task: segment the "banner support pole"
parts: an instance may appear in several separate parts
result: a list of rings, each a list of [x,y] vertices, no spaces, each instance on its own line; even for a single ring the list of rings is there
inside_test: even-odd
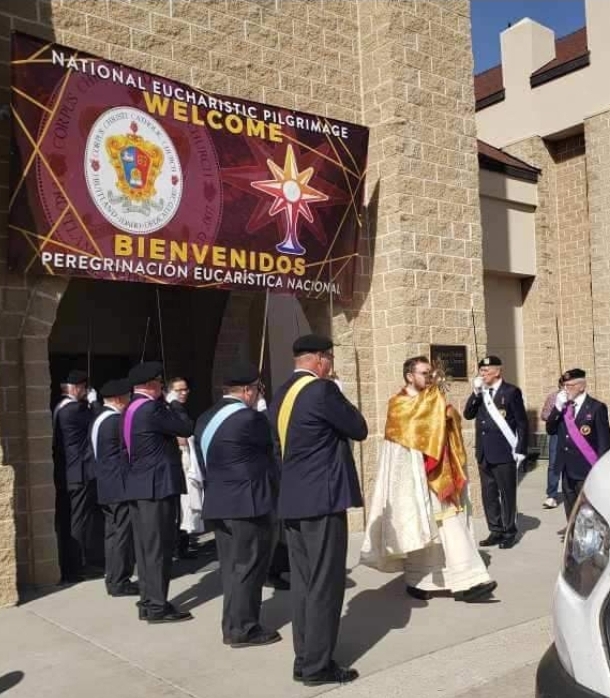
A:
[[[160,295],[158,285],[156,288],[156,294],[158,317],[160,337],[160,343],[161,357],[163,369],[164,379],[166,378],[166,366],[165,361],[164,340],[162,322],[162,315],[161,310]]]
[[[262,372],[264,357],[265,343],[266,339],[268,318],[269,300],[269,296],[270,292],[268,287],[266,290],[265,298],[264,313],[259,358],[258,368],[260,373]]]

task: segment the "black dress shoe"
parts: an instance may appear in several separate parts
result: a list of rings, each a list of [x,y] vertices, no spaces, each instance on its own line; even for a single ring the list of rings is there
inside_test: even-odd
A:
[[[153,624],[173,622],[179,622],[194,619],[191,613],[187,611],[180,611],[170,604],[169,603],[162,612],[154,611],[148,609],[147,618],[148,623]]]
[[[136,605],[138,609],[138,616],[139,620],[147,620],[148,618],[148,607],[145,605],[140,601],[139,600],[136,604]]]
[[[261,628],[248,634],[248,636],[243,640],[231,642],[231,648],[240,648],[266,645],[275,643],[281,640],[281,636],[277,631],[267,630]]]
[[[264,585],[265,587],[270,588],[277,590],[287,591],[290,590],[290,582],[289,582],[281,577],[268,577]]]
[[[198,551],[190,549],[181,550],[176,553],[176,558],[183,560],[190,560],[198,558]]]
[[[293,680],[297,682],[303,682],[303,676],[302,669],[298,668],[293,668]]]
[[[108,590],[108,594],[112,597],[135,596],[139,595],[139,588],[138,584],[130,581],[122,586],[112,590]]]
[[[307,686],[317,686],[327,684],[342,684],[351,682],[359,677],[358,671],[354,669],[341,667],[333,663],[328,669],[310,676],[303,677],[303,684]]]
[[[406,593],[416,599],[425,601],[430,600],[433,596],[432,592],[420,589],[419,588],[407,585],[406,589]]]
[[[462,601],[467,603],[471,603],[483,600],[489,597],[497,587],[497,582],[493,581],[489,581],[491,582],[479,584],[464,591],[454,593],[454,597],[456,601]]]
[[[502,535],[497,533],[491,533],[488,537],[478,542],[481,547],[489,547],[494,546],[499,544],[503,539]]]
[[[511,549],[516,543],[516,536],[511,536],[502,539],[499,544],[499,548],[502,549]]]

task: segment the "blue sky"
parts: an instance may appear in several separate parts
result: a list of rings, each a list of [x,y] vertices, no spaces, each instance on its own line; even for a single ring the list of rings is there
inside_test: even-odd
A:
[[[567,34],[585,25],[584,0],[472,0],[471,7],[473,45],[475,64],[475,74],[500,63],[500,32],[507,28],[509,22],[514,24],[524,17],[529,17],[554,30],[557,37]],[[604,2],[609,0],[598,0]]]

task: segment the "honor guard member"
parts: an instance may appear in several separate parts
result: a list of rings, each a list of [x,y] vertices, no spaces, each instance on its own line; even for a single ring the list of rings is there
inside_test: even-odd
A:
[[[293,612],[293,639],[295,654],[293,678],[311,686],[329,683],[345,683],[358,678],[357,670],[339,667],[332,659],[336,643],[345,589],[347,541],[347,508],[362,506],[361,492],[349,440],[363,441],[367,435],[367,425],[362,415],[343,395],[335,383],[328,378],[333,362],[333,342],[325,337],[307,334],[294,341],[295,372],[274,397],[269,412],[277,441],[276,447],[281,463],[281,472],[278,514],[285,524],[290,559]]]
[[[578,367],[562,374],[563,389],[558,392],[554,406],[546,422],[547,434],[558,436],[556,463],[556,471],[562,473],[562,487],[566,514],[568,518],[590,470],[600,457],[610,449],[610,429],[608,421],[608,410],[606,404],[591,397],[586,391],[586,372]]]
[[[97,485],[97,498],[103,512],[105,523],[105,582],[107,591],[110,596],[133,596],[139,594],[138,585],[130,580],[134,570],[134,548],[132,527],[128,504],[125,492],[125,480],[128,464],[123,446],[121,430],[121,415],[129,403],[131,388],[128,379],[109,380],[100,390],[100,394],[104,401],[103,409],[92,422],[90,437],[90,442]]]
[[[96,484],[87,446],[92,412],[87,401],[87,373],[80,370],[71,370],[60,385],[62,395],[53,412],[53,445],[54,479],[56,490],[56,502],[55,525],[58,543],[58,554],[62,582],[72,583],[103,575],[103,564],[101,552],[101,540],[97,546],[95,531],[96,501]]]
[[[191,619],[191,613],[179,611],[167,601],[173,551],[175,542],[177,509],[180,495],[186,491],[180,451],[175,437],[189,437],[193,431],[193,424],[185,409],[170,391],[165,401],[161,399],[163,386],[162,363],[146,362],[132,367],[128,377],[133,390],[132,399],[123,416],[123,436],[129,462],[126,480],[126,495],[130,502],[130,511],[133,529],[140,598],[138,603],[140,619],[153,623],[180,621]]]
[[[463,416],[468,420],[476,419],[476,457],[478,462],[485,515],[490,533],[488,537],[480,542],[481,547],[498,545],[503,549],[513,548],[517,537],[516,512],[518,466],[526,459],[528,436],[528,423],[521,390],[502,379],[502,360],[496,356],[487,356],[479,362],[479,375],[473,380],[473,392],[467,401]]]
[[[272,547],[274,502],[272,484],[275,473],[271,429],[267,418],[255,409],[261,387],[259,371],[254,365],[241,363],[231,367],[223,379],[224,391],[223,398],[198,418],[195,430],[195,442],[200,462],[205,465],[205,495],[202,514],[214,530],[219,558],[224,599],[222,621],[223,642],[235,648],[271,644],[282,639],[278,632],[263,628],[260,623],[262,589],[269,567]]]

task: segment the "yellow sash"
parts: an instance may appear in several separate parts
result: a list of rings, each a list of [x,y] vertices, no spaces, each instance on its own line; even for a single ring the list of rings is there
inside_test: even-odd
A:
[[[294,405],[297,397],[303,388],[310,383],[318,379],[313,376],[307,375],[301,377],[294,382],[287,392],[280,408],[278,415],[278,429],[282,458],[284,454],[288,428]]]

